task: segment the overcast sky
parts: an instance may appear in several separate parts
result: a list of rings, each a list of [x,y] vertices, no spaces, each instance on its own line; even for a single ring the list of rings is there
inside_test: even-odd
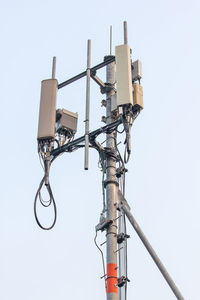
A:
[[[62,300],[69,299],[100,300],[105,299],[104,283],[100,278],[103,274],[101,259],[100,255],[94,244],[95,226],[98,222],[102,206],[101,183],[101,173],[98,167],[98,154],[90,150],[90,171],[84,171],[84,154],[82,150],[59,157],[52,166],[50,178],[58,210],[58,219],[55,228],[49,232],[42,231],[35,222],[33,212],[34,197],[40,181],[43,175],[37,152],[37,131],[41,81],[50,77],[52,57],[57,56],[57,67],[56,76],[59,83],[85,70],[86,66],[87,38],[92,40],[92,65],[102,62],[105,55],[109,54],[109,27],[113,24],[113,47],[123,43],[123,21],[127,20],[128,24],[129,44],[132,49],[132,59],[141,59],[143,66],[144,109],[136,121],[132,129],[132,143],[133,153],[129,162],[126,186],[126,197],[131,206],[133,214],[170,273],[186,300],[200,300],[199,280],[200,276],[200,217],[200,143],[199,139],[200,123],[199,113],[200,109],[199,89],[200,45],[199,35],[200,21],[200,1],[171,0],[165,1],[154,0],[126,1],[69,1],[59,0],[11,1],[0,1],[1,63],[0,81],[1,85],[1,151],[0,245],[0,300]],[[128,276],[131,281],[128,285],[128,299],[147,300],[174,300],[174,296],[131,227],[127,228],[131,237],[128,242]],[[77,137],[84,133],[85,90],[86,82],[85,78],[59,91],[57,106],[79,113]],[[101,107],[102,96],[97,86],[92,81],[91,94],[91,131],[103,125],[100,117],[105,114],[105,109]],[[42,221],[46,224],[51,221],[52,211],[42,214]],[[105,81],[105,70],[97,73]],[[105,238],[102,233],[98,240],[103,242]]]

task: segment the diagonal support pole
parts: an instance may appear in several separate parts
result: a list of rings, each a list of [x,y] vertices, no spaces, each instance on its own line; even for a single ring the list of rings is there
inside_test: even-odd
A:
[[[149,242],[146,237],[142,230],[138,224],[130,211],[130,207],[129,207],[127,202],[120,191],[118,189],[118,194],[119,208],[123,210],[128,219],[133,227],[140,238],[142,242],[154,261],[160,271],[167,282],[169,286],[178,300],[184,300],[184,298],[172,279],[168,272]]]
[[[101,88],[105,88],[105,84],[96,74],[92,73],[91,72],[91,77],[100,87]]]

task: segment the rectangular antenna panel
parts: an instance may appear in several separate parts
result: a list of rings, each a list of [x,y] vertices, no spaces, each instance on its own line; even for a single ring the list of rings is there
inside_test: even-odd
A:
[[[140,60],[137,60],[133,62],[132,65],[132,80],[133,82],[137,80],[140,80],[142,77],[142,64]]]
[[[143,109],[143,87],[138,83],[134,83],[133,88],[133,109],[136,110],[139,108],[139,109]]]
[[[46,80],[43,80],[41,84],[41,91],[40,110],[39,115],[38,136],[38,140],[45,139],[54,139],[55,133],[56,112],[56,103],[57,89],[58,83],[56,79],[50,79]]]
[[[118,106],[128,104],[133,104],[132,91],[132,81],[131,64],[130,51],[130,47],[126,44],[118,46],[115,48],[116,56],[116,64],[117,94],[117,104]]]

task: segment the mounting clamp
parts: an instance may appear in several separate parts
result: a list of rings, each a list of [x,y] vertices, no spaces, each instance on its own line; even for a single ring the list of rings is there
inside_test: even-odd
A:
[[[108,83],[103,84],[106,86],[101,86],[101,92],[102,94],[109,93],[112,89],[113,91],[114,86],[112,85],[114,84]]]
[[[114,180],[105,180],[104,183],[104,188],[106,188],[107,184],[111,184],[110,183],[117,185],[115,186],[119,186],[119,185],[118,181]]]
[[[121,233],[117,234],[117,243],[120,244],[126,239],[131,237],[129,236],[131,235],[128,235],[124,233]]]
[[[118,282],[117,286],[121,288],[122,287],[128,282],[130,282],[130,281],[127,277],[123,276],[122,276],[118,278]]]
[[[119,178],[125,173],[128,172],[128,168],[127,170],[126,168],[122,166],[119,168],[117,168],[116,173],[116,177]]]
[[[106,219],[106,220],[102,222],[97,225],[96,225],[95,229],[96,227],[96,231],[101,231],[99,230],[103,231],[107,229],[113,222],[113,220]]]

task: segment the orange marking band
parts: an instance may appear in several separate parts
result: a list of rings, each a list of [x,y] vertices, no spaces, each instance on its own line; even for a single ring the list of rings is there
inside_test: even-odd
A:
[[[117,275],[117,265],[115,264],[110,263],[108,264],[107,265],[107,293],[118,293],[118,289],[117,284],[118,284]]]

